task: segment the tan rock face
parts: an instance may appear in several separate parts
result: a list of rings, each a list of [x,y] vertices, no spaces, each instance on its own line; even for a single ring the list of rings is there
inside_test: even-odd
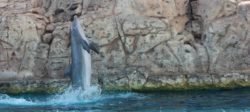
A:
[[[209,67],[211,72],[227,72],[238,71],[236,72],[242,71],[240,72],[247,71],[249,68],[249,45],[248,41],[250,37],[249,36],[248,34],[249,30],[249,24],[247,19],[246,19],[248,14],[246,9],[249,7],[249,1],[242,1],[237,5],[238,9],[234,11],[236,13],[232,13],[230,16],[222,17],[217,17],[211,20],[207,23],[205,25],[204,32],[204,36],[206,36],[204,43],[208,50],[208,54],[210,55],[209,64],[210,62],[210,67]],[[206,22],[206,17],[202,20]]]
[[[249,31],[250,27],[250,0],[69,0],[0,0],[0,74],[1,80],[38,79],[48,78],[55,79],[63,78],[63,71],[70,62],[70,37],[69,29],[73,15],[78,15],[81,23],[85,28],[85,33],[92,40],[100,45],[101,49],[101,55],[93,54],[92,63],[93,73],[93,83],[98,83],[107,89],[150,89],[159,88],[164,89],[201,87],[204,85],[219,85],[219,87],[223,87],[231,82],[243,81],[246,86],[249,82],[250,68],[250,35]]]
[[[13,71],[17,73],[18,74],[23,71],[25,70],[30,71],[32,71],[36,63],[35,62],[37,45],[39,42],[40,37],[37,33],[36,27],[35,23],[32,18],[26,16],[20,15],[10,15],[12,16],[3,17],[2,20],[2,27],[0,27],[4,30],[1,30],[2,34],[0,39],[1,41],[1,70],[4,71]],[[37,74],[35,75],[39,75],[41,74]],[[34,75],[36,74],[31,74]]]

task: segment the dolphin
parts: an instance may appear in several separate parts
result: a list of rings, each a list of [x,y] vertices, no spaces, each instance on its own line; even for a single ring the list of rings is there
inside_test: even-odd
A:
[[[90,87],[91,81],[91,57],[90,50],[92,50],[99,54],[99,49],[98,45],[94,43],[87,39],[85,35],[78,19],[77,20],[77,16],[74,16],[73,23],[72,21],[70,32],[71,30],[71,35],[70,39],[71,43],[71,63],[64,71],[65,76],[69,76],[72,83],[72,87],[75,88],[80,88],[84,90]]]

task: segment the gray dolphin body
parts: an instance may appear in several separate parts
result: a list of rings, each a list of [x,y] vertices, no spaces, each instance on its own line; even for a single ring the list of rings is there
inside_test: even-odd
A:
[[[80,87],[84,90],[90,87],[91,79],[91,59],[90,50],[92,50],[96,52],[97,53],[99,53],[99,49],[98,48],[95,44],[91,42],[87,39],[79,22],[76,16],[74,16],[74,19],[71,26],[71,59],[72,57],[71,63],[65,70],[65,75],[69,76],[71,80],[72,84],[72,85],[74,88],[78,88]]]

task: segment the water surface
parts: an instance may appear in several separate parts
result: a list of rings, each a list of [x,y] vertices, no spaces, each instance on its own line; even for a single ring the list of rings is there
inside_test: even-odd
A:
[[[240,111],[242,112],[246,112],[250,111],[250,89],[223,90],[196,91],[176,92],[166,92],[144,93],[122,92],[102,92],[94,87],[88,91],[83,92],[79,90],[74,90],[70,89],[65,92],[66,93],[51,95],[31,94],[13,95],[0,94],[0,112],[9,112],[22,111],[20,112],[33,111],[37,112],[52,111],[58,112],[65,111],[75,112],[82,111],[99,112],[112,111],[126,111],[149,112],[163,112],[167,111],[176,112],[191,112],[195,111],[222,112],[236,112]]]

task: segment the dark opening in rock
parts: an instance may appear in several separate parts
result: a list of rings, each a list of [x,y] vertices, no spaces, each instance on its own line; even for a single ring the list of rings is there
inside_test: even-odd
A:
[[[57,15],[64,12],[64,10],[62,9],[56,9],[55,11],[55,15]]]
[[[191,52],[187,49],[185,49],[186,54],[187,53],[189,53]]]
[[[75,4],[71,5],[72,6],[68,9],[72,11],[73,11],[77,9],[78,7],[78,5],[76,4]]]
[[[12,54],[12,56],[16,56],[15,52],[12,52],[11,56]]]
[[[191,46],[191,43],[189,41],[185,41],[184,44],[187,44]]]
[[[201,42],[202,40],[202,35],[200,34],[198,34],[194,32],[192,32],[193,35],[196,42]]]

